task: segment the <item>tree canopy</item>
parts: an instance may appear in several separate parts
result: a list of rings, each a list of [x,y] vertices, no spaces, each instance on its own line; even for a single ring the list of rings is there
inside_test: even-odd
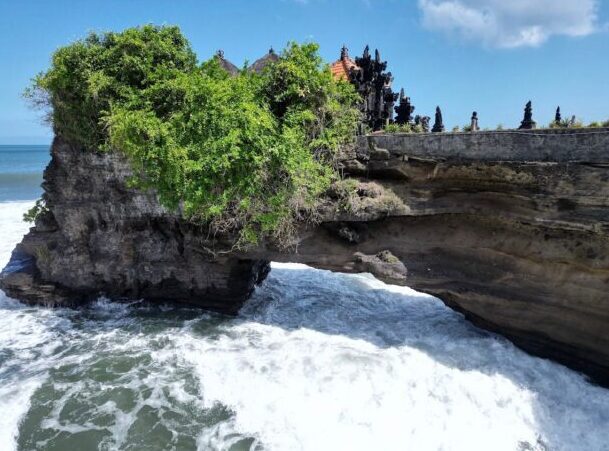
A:
[[[49,70],[37,76],[25,94],[35,103],[50,106],[49,116],[56,134],[91,151],[120,151],[130,158],[136,174],[134,181],[140,188],[154,188],[163,204],[195,222],[209,224],[214,232],[238,232],[240,244],[254,243],[263,236],[274,238],[280,244],[286,245],[297,221],[314,219],[317,201],[337,176],[334,166],[336,151],[354,137],[359,115],[356,105],[359,96],[348,82],[335,80],[318,54],[318,45],[290,43],[281,53],[278,61],[270,65],[260,75],[245,69],[235,76],[228,75],[215,57],[199,65],[188,42],[177,27],[159,27],[148,25],[115,33],[93,34],[56,51]]]

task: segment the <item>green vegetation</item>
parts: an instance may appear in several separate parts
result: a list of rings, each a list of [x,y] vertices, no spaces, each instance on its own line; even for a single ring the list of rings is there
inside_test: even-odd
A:
[[[553,129],[558,128],[598,128],[609,127],[609,120],[602,122],[595,121],[590,123],[586,125],[579,119],[574,116],[569,119],[564,119],[559,122],[553,121],[547,127]]]
[[[362,218],[367,218],[372,219],[386,216],[393,213],[406,211],[406,207],[400,198],[392,191],[374,182],[365,182],[352,178],[348,178],[335,182],[329,191],[329,196],[336,200],[338,211],[342,211],[350,213]]]
[[[404,124],[400,125],[395,123],[389,123],[384,129],[385,132],[390,133],[424,133],[423,125],[418,124]]]
[[[43,199],[38,199],[33,207],[29,209],[26,213],[23,214],[23,221],[30,223],[35,223],[37,218],[48,211],[45,203]]]
[[[555,121],[552,121],[548,126],[548,128],[552,129],[561,128],[581,128],[585,127],[581,120],[578,120],[574,115],[572,118],[568,119],[564,119],[559,122]]]
[[[609,120],[603,122],[595,121],[588,124],[587,127],[592,128],[600,128],[609,127]]]
[[[223,70],[215,57],[199,66],[187,40],[177,27],[142,26],[117,33],[93,34],[55,52],[50,70],[36,77],[26,95],[35,105],[50,106],[50,118],[56,134],[91,151],[121,151],[129,157],[137,174],[133,181],[137,187],[155,189],[164,205],[196,223],[209,224],[213,232],[239,233],[238,245],[254,243],[263,236],[270,237],[287,246],[296,221],[313,220],[318,199],[337,177],[334,165],[336,150],[354,137],[359,115],[356,105],[359,96],[348,82],[336,82],[320,57],[317,44],[290,44],[282,53],[278,62],[271,65],[260,75],[244,70],[233,77]]]
[[[387,263],[397,264],[402,262],[399,259],[389,251],[388,250],[384,250],[375,255],[380,260]]]

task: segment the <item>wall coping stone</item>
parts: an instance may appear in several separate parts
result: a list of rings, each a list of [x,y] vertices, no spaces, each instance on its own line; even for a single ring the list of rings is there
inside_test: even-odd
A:
[[[467,132],[421,133],[377,133],[358,137],[356,143],[357,154],[369,154],[371,150],[385,149],[395,156],[425,159],[512,162],[584,163],[599,164],[609,164],[609,128],[583,128],[577,129],[510,130]]]

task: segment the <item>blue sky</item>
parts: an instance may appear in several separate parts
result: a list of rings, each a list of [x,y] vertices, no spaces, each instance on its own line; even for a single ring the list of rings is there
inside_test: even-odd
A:
[[[223,49],[227,58],[239,66],[247,59],[252,61],[266,53],[270,45],[280,50],[289,40],[304,41],[313,40],[321,44],[321,53],[329,62],[336,59],[344,42],[353,55],[360,54],[366,44],[379,49],[395,77],[394,88],[404,87],[416,107],[416,113],[432,116],[436,105],[442,106],[447,127],[466,124],[473,110],[478,111],[481,126],[516,126],[521,119],[523,106],[529,98],[533,101],[534,117],[540,124],[549,122],[557,105],[561,106],[564,116],[574,114],[586,121],[609,119],[609,0],[249,0],[108,0],[98,1],[78,0],[0,0],[0,143],[45,143],[51,140],[51,131],[41,123],[39,113],[28,108],[20,95],[32,76],[48,67],[51,53],[58,47],[81,37],[91,30],[115,30],[146,23],[179,25],[192,44],[200,59],[207,59],[218,49]]]

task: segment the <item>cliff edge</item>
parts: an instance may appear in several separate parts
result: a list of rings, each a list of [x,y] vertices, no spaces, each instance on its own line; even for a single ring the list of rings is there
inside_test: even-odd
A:
[[[300,262],[321,268],[350,272],[367,271],[388,282],[404,284],[435,295],[480,326],[501,333],[529,352],[558,360],[609,385],[609,129],[584,129],[427,134],[383,134],[360,137],[353,148],[345,150],[340,161],[345,180],[331,189],[320,210],[320,224],[301,228],[293,252],[285,253],[266,243],[246,252],[231,252],[231,237],[210,236],[204,227],[192,225],[160,206],[153,192],[142,192],[129,187],[130,166],[121,154],[88,152],[57,138],[52,147],[52,160],[45,172],[43,187],[48,208],[15,251],[0,280],[0,286],[13,298],[52,305],[74,305],[103,294],[115,298],[140,298],[186,302],[225,313],[235,313],[268,272],[270,260]]]

